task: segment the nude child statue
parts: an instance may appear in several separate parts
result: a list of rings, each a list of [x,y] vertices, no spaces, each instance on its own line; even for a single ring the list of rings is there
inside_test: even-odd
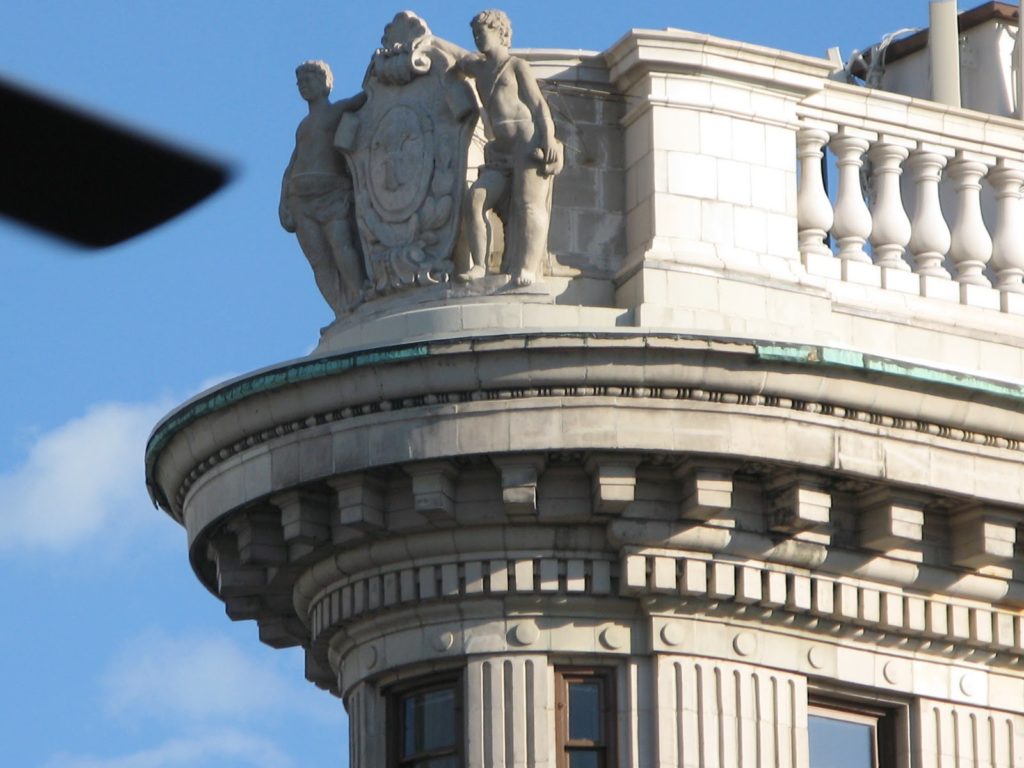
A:
[[[465,281],[485,276],[488,245],[487,213],[492,210],[504,211],[505,243],[503,266],[515,286],[531,285],[541,275],[547,248],[550,213],[550,192],[552,177],[562,169],[562,150],[547,103],[527,62],[510,54],[511,24],[507,15],[499,10],[487,10],[477,15],[470,23],[479,53],[466,55],[459,60],[459,69],[474,81],[483,109],[486,125],[492,138],[485,147],[485,163],[467,194],[463,212],[463,228],[471,260],[470,269],[457,276]]]
[[[365,275],[360,254],[354,243],[352,221],[353,193],[351,178],[344,159],[333,147],[333,138],[342,114],[361,107],[366,98],[364,94],[333,103],[328,99],[333,83],[332,72],[324,61],[307,61],[297,67],[296,75],[299,94],[307,101],[309,112],[297,127],[295,148],[283,177],[279,209],[280,223],[285,230],[296,234],[300,245],[312,268],[318,288],[337,316],[349,312],[360,302]]]

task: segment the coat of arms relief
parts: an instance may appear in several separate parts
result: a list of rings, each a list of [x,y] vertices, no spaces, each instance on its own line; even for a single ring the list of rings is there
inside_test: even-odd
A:
[[[550,258],[547,248],[552,179],[562,168],[562,146],[555,136],[552,116],[527,62],[510,54],[511,26],[503,11],[485,11],[473,19],[472,28],[478,52],[472,53],[433,35],[424,21],[411,12],[401,12],[386,26],[381,45],[373,54],[360,94],[338,102],[329,101],[331,73],[324,62],[305,62],[296,70],[300,93],[309,105],[309,113],[297,130],[295,151],[282,183],[281,224],[295,232],[324,296],[339,317],[347,314],[365,302],[395,292],[442,283],[480,283],[489,273],[493,215],[501,221],[504,239],[499,272],[508,277],[498,284],[513,289],[541,281]],[[471,185],[467,183],[467,154],[479,117],[485,132],[484,162]]]

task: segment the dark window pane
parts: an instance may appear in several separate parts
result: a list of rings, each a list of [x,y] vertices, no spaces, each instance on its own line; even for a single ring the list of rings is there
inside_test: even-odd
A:
[[[455,695],[454,689],[442,689],[412,694],[402,700],[404,726],[403,730],[402,757],[455,745],[456,728]]]
[[[599,682],[569,682],[569,740],[601,741],[601,687]],[[581,762],[582,767],[590,764]]]
[[[455,692],[451,689],[431,691],[423,695],[424,731],[424,749],[431,750],[454,745],[456,728],[455,717]]]
[[[459,765],[457,756],[453,755],[450,756],[440,757],[418,761],[413,764],[412,768],[458,768]]]
[[[599,750],[586,750],[578,751],[574,750],[569,753],[569,768],[600,768],[601,764],[600,758],[601,754]]]
[[[402,701],[403,730],[401,756],[407,756],[413,754],[418,751],[417,738],[417,731],[419,724],[416,718],[416,712],[415,697],[410,696]]]
[[[811,768],[873,768],[873,754],[874,728],[869,724],[816,715],[810,715],[809,720],[810,764]]]

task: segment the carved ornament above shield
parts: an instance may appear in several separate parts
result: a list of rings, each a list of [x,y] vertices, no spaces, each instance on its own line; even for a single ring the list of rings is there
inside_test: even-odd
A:
[[[335,137],[335,144],[346,156],[354,181],[356,221],[373,293],[384,294],[406,287],[447,281],[453,270],[452,255],[458,234],[469,143],[476,119],[476,101],[470,86],[457,74],[453,57],[438,44],[424,21],[411,12],[402,12],[386,27],[381,46],[374,54],[363,85],[368,100],[359,110],[344,114]]]

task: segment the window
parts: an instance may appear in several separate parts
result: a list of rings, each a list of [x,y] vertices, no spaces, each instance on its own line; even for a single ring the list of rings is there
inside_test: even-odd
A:
[[[389,739],[392,757],[390,763],[395,768],[459,768],[463,765],[462,754],[462,723],[461,684],[459,678],[440,678],[419,685],[392,690],[389,702],[389,725],[393,729]]]
[[[808,709],[809,757],[810,768],[895,768],[895,714],[888,710],[824,702],[811,704]]]
[[[558,768],[615,768],[614,721],[615,696],[611,669],[556,669],[556,699],[557,715],[556,732],[558,747]]]

